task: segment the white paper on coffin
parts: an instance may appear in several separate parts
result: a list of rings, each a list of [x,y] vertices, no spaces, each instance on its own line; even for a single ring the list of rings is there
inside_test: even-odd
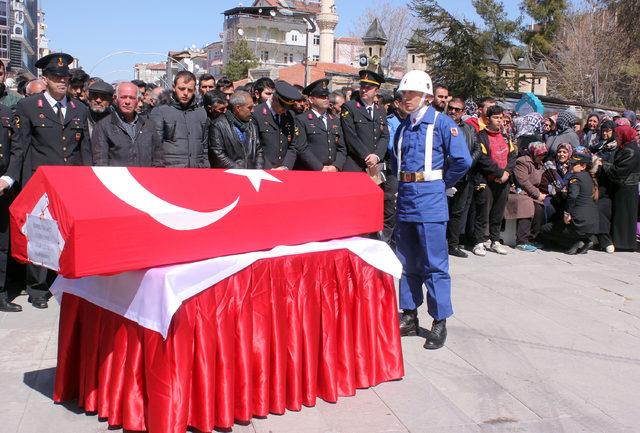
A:
[[[350,251],[372,266],[397,278],[401,276],[402,266],[393,252],[385,242],[356,237],[346,239],[316,242],[293,246],[279,246],[269,250],[221,257],[190,263],[133,271],[111,276],[93,276],[70,280],[59,275],[50,290],[60,303],[64,292],[78,296],[96,305],[132,320],[144,327],[159,332],[165,339],[173,316],[183,302],[187,299],[240,271],[258,260],[306,253],[346,249]]]
[[[46,267],[55,271],[59,271],[59,261],[65,242],[59,229],[58,222],[54,220],[48,208],[49,202],[48,196],[45,192],[41,197],[27,217],[25,224],[21,228],[22,233],[27,237],[27,257],[33,263]]]

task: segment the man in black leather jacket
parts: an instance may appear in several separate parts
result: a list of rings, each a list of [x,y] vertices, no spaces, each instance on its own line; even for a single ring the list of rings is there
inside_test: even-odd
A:
[[[264,161],[263,148],[259,138],[258,128],[252,116],[252,112],[254,104],[251,95],[244,91],[235,91],[229,100],[229,108],[225,114],[221,115],[211,122],[209,133],[210,137],[209,146],[209,158],[212,168],[259,169],[264,168]]]
[[[472,160],[472,165],[467,173],[455,186],[456,191],[449,201],[449,220],[447,226],[447,235],[449,254],[459,257],[465,258],[468,254],[461,250],[459,245],[461,228],[465,225],[472,198],[474,172],[474,166],[481,153],[481,149],[475,129],[470,125],[462,120],[462,116],[464,113],[464,101],[460,98],[455,97],[450,101],[447,110],[447,114],[457,123],[464,134]]]

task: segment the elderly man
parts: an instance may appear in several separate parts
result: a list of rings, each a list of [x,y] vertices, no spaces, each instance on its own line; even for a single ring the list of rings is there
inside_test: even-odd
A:
[[[221,168],[259,169],[264,168],[264,161],[263,148],[260,142],[257,125],[252,117],[253,101],[251,94],[245,91],[235,91],[229,99],[229,108],[224,115],[220,115],[211,123],[210,134],[209,156],[212,167]]]
[[[16,130],[13,139],[10,163],[5,175],[0,178],[0,194],[21,179],[23,185],[27,183],[38,167],[42,165],[74,166],[81,165],[91,165],[91,151],[87,126],[87,107],[78,100],[67,97],[70,72],[68,65],[74,60],[71,55],[63,53],[53,53],[38,60],[35,66],[43,70],[43,78],[47,87],[46,92],[22,99],[16,106],[15,124]],[[36,308],[47,308],[48,288],[56,274],[44,268],[34,265],[27,265],[27,290],[32,305]]]
[[[110,114],[114,91],[113,86],[101,80],[94,80],[94,82],[88,86],[88,99],[89,113],[88,124],[89,134],[91,135],[96,124],[101,120]]]
[[[32,96],[32,95],[44,92],[46,90],[46,86],[45,82],[41,79],[36,79],[29,81],[26,85],[25,89],[26,93],[26,96]]]
[[[427,299],[428,313],[434,320],[424,345],[424,349],[437,349],[443,346],[447,336],[446,319],[453,314],[451,302],[451,280],[449,275],[446,230],[448,216],[446,189],[454,186],[471,166],[471,157],[463,134],[453,120],[437,111],[431,104],[434,92],[430,77],[423,71],[411,70],[402,78],[398,90],[402,95],[404,108],[409,115],[401,124],[396,134],[394,150],[395,162],[399,183],[398,190],[396,235],[397,255],[403,266],[399,289],[399,303],[402,310],[400,321],[401,335],[418,335],[418,324],[417,309],[423,302],[423,285],[427,286]]]
[[[162,153],[160,138],[155,132],[154,123],[142,116],[138,115],[136,108],[141,97],[137,86],[130,82],[123,82],[117,85],[115,103],[115,109],[108,116],[97,123],[91,138],[94,166],[126,166],[145,167],[162,165]]]
[[[176,74],[174,81],[172,99],[171,104],[155,106],[148,117],[155,123],[157,134],[161,137],[164,165],[168,167],[193,168],[209,168],[209,163],[206,152],[208,145],[207,126],[208,122],[206,110],[198,105],[195,100],[196,78],[194,74],[188,71],[181,71]]]

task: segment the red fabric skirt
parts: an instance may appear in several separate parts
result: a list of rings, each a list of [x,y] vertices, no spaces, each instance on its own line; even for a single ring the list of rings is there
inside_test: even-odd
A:
[[[189,425],[202,431],[232,427],[235,422],[247,423],[254,417],[300,410],[302,406],[314,406],[317,396],[328,402],[336,402],[338,397],[354,395],[357,388],[364,388],[402,377],[404,373],[393,278],[368,264],[346,249],[262,260],[184,302],[175,314],[166,340],[158,333],[73,295],[65,293],[61,304],[57,367],[54,392],[55,403],[77,399],[79,406],[107,420],[110,426],[121,426],[127,430],[147,430],[151,433],[184,433]]]

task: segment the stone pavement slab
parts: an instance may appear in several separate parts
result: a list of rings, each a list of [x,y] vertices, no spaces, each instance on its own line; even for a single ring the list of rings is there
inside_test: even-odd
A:
[[[640,429],[640,253],[609,254],[594,252],[579,257],[553,252],[524,253],[510,249],[507,257],[490,253],[485,257],[451,258],[455,316],[448,321],[449,338],[445,347],[437,351],[422,350],[423,337],[409,337],[402,340],[406,374],[403,380],[381,384],[331,404],[318,400],[317,406],[253,421],[248,425],[236,425],[232,431],[239,433],[507,433],[518,432],[541,433],[637,433]],[[54,405],[51,400],[56,363],[58,306],[53,299],[48,310],[36,310],[27,305],[25,295],[16,299],[25,308],[21,314],[0,314],[0,433],[37,433],[44,432],[87,433],[115,431],[95,416],[84,415],[74,404]],[[419,312],[421,326],[428,328],[431,321],[423,306]]]

